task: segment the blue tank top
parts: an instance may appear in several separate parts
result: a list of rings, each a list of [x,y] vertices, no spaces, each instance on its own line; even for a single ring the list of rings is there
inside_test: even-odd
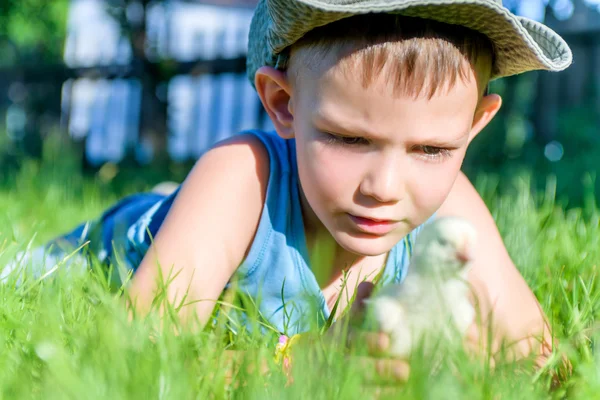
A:
[[[241,264],[227,286],[232,285],[254,303],[260,316],[277,331],[290,335],[308,330],[316,325],[321,326],[329,319],[331,312],[309,264],[301,207],[295,141],[282,139],[275,132],[251,131],[241,132],[254,135],[264,144],[269,156],[270,170],[265,202],[255,237],[247,256]],[[134,269],[138,266],[151,243],[151,239],[159,229],[177,193],[167,196],[149,194],[135,195],[124,200],[106,212],[96,224],[103,229],[87,229],[91,231],[100,231],[100,241],[96,242],[95,251],[106,259],[114,259],[116,251],[124,250],[116,259],[125,261],[128,267]],[[409,261],[410,250],[421,227],[418,227],[392,248],[388,255],[381,278],[384,283],[401,282],[405,278]],[[87,235],[82,235],[81,227],[74,231],[79,239],[94,240]],[[248,320],[243,312],[240,316],[244,322]],[[98,242],[102,249],[98,250]]]
[[[291,335],[305,330],[313,323],[321,327],[330,316],[331,311],[313,273],[310,268],[301,208],[300,191],[296,158],[295,140],[284,140],[274,132],[266,133],[258,131],[252,131],[264,144],[269,154],[270,166],[270,173],[265,203],[255,239],[246,258],[235,275],[238,288],[253,298],[260,298],[259,310],[281,332]],[[388,256],[382,278],[385,282],[402,282],[407,270],[411,240],[403,240],[393,247]]]

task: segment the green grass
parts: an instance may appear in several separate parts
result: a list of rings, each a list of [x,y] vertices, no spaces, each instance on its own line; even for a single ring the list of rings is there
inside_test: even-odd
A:
[[[221,324],[197,333],[185,328],[175,335],[176,320],[166,318],[162,323],[156,313],[129,321],[120,290],[112,290],[101,272],[78,273],[60,268],[45,279],[36,280],[26,275],[19,286],[14,279],[0,286],[0,398],[87,398],[201,399],[214,398],[262,398],[359,399],[376,397],[405,398],[486,399],[597,398],[600,391],[600,372],[597,351],[599,334],[595,323],[600,312],[600,292],[596,269],[600,258],[600,214],[591,194],[583,207],[566,210],[555,201],[554,182],[549,178],[546,193],[533,194],[526,175],[504,182],[487,175],[478,177],[476,184],[492,211],[511,255],[543,307],[560,342],[548,367],[538,373],[527,363],[501,363],[494,369],[486,368],[482,361],[468,359],[464,354],[446,352],[436,369],[425,359],[413,360],[411,379],[404,385],[387,385],[383,391],[363,378],[369,371],[337,346],[318,339],[294,359],[295,383],[287,388],[284,377],[272,360],[277,335],[225,334]],[[57,162],[41,164],[28,161],[13,179],[8,179],[0,189],[0,263],[4,264],[31,241],[37,244],[69,229],[82,220],[95,216],[127,191],[145,189],[142,183],[115,191],[109,181],[72,173],[73,165]],[[226,378],[225,349],[243,349],[249,360],[266,360],[271,373],[261,374],[242,368],[231,385]],[[551,375],[559,369],[558,357],[566,354],[573,366],[573,374],[562,378],[560,389],[550,390]]]

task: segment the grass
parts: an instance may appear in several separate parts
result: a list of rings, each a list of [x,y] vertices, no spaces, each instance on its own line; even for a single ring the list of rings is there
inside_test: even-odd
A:
[[[176,399],[237,398],[397,398],[508,399],[569,398],[586,399],[597,398],[600,388],[597,318],[600,312],[600,292],[597,271],[600,254],[600,213],[591,194],[582,208],[566,209],[556,202],[555,182],[549,177],[546,192],[534,194],[527,175],[518,176],[507,183],[489,175],[481,175],[475,183],[493,213],[510,254],[542,305],[560,342],[547,368],[537,372],[527,362],[499,363],[495,369],[488,369],[482,361],[447,351],[436,369],[425,359],[412,360],[411,380],[404,385],[376,385],[364,379],[366,368],[335,345],[318,339],[294,359],[295,383],[286,387],[286,378],[272,361],[277,334],[258,335],[245,332],[227,336],[221,325],[198,332],[183,328],[175,335],[176,320],[159,318],[157,314],[129,320],[120,290],[111,288],[102,272],[92,271],[85,273],[59,268],[49,277],[38,281],[27,274],[17,286],[15,278],[0,286],[0,398],[113,398]],[[18,251],[31,243],[40,243],[99,213],[124,193],[112,191],[110,181],[73,174],[73,165],[63,160],[25,163],[15,177],[6,181],[0,189],[0,265],[4,265]],[[242,349],[253,364],[263,361],[270,373],[258,374],[256,369],[241,368],[231,384],[226,360],[230,349]],[[573,374],[562,377],[559,389],[550,389],[551,374],[559,370],[559,357],[565,354],[573,365]],[[123,191],[144,189],[144,184],[139,184]]]

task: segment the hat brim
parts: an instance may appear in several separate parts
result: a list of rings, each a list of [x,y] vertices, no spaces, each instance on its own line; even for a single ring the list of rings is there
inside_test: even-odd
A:
[[[336,4],[322,0],[269,0],[270,13],[275,23],[270,27],[276,29],[269,36],[272,51],[277,54],[294,43],[309,30],[353,15],[374,12],[397,13],[408,16],[424,18],[446,23],[460,25],[480,32],[490,38],[495,50],[495,63],[492,75],[493,79],[534,70],[562,71],[572,63],[572,53],[567,43],[553,30],[542,24],[524,17],[516,16],[502,6],[490,0],[392,0],[355,0],[350,3]],[[282,63],[278,62],[280,68]]]

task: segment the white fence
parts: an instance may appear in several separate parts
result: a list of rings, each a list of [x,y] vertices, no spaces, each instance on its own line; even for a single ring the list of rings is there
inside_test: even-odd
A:
[[[223,73],[215,75],[178,75],[171,79],[157,95],[164,98],[168,105],[168,126],[167,151],[174,160],[197,158],[214,142],[250,128],[272,129],[271,122],[263,111],[257,95],[244,74]],[[141,99],[141,84],[134,78],[123,79],[80,78],[67,80],[63,87],[62,106],[70,135],[77,139],[85,138],[87,159],[93,164],[122,160],[127,148],[135,148],[142,162],[149,159],[149,149],[139,139],[139,126]],[[246,53],[248,31],[253,10],[249,8],[237,8],[171,1],[153,4],[146,10],[147,42],[147,56],[151,59],[169,58],[181,62],[203,59],[244,57]],[[102,0],[73,0],[70,10],[64,60],[68,67],[74,68],[129,64],[132,59],[132,51],[128,40],[121,34],[119,25],[109,14]],[[135,18],[136,9],[129,9],[128,18]]]

